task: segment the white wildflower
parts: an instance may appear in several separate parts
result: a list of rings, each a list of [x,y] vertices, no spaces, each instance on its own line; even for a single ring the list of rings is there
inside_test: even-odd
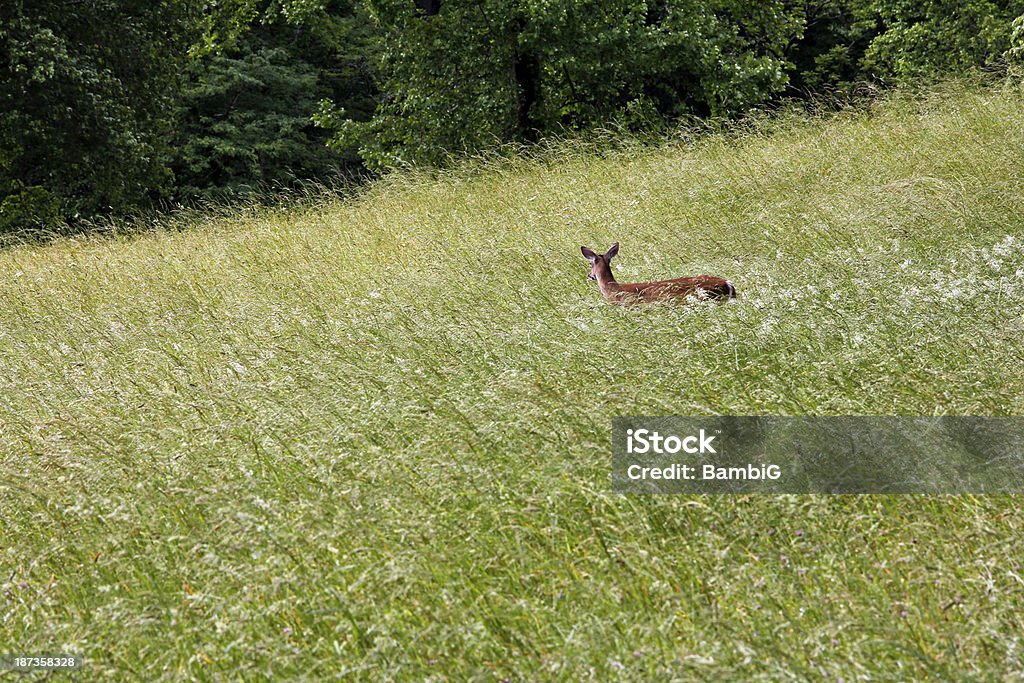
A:
[[[1015,239],[1013,235],[1006,235],[1002,241],[993,246],[992,251],[995,255],[1004,257],[1010,254],[1013,250]]]

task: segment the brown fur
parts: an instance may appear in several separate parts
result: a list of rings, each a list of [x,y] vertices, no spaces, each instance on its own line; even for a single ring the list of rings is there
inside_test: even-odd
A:
[[[727,299],[736,296],[736,291],[731,282],[723,278],[709,275],[702,275],[651,282],[635,283],[618,283],[615,279],[610,267],[610,260],[618,252],[618,242],[605,254],[599,255],[585,247],[581,248],[582,253],[592,264],[590,278],[597,280],[602,294],[606,300],[613,304],[626,305],[643,302],[685,299],[691,295],[699,299]]]

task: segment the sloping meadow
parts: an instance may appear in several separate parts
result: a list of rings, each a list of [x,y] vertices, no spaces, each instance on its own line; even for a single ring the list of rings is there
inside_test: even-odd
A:
[[[1012,497],[625,497],[610,493],[610,420],[620,415],[1021,415],[1024,410],[1024,107],[1019,84],[983,89],[955,86],[821,119],[786,114],[733,132],[601,155],[566,148],[542,156],[467,164],[450,173],[395,174],[354,200],[319,199],[281,210],[256,209],[127,237],[70,239],[0,252],[0,650],[83,654],[90,680],[281,678],[575,680],[828,677],[916,679],[1024,674],[1018,627],[1024,602],[1020,544],[1024,523]],[[732,279],[741,297],[726,303],[610,307],[587,277],[580,244],[602,251],[617,240],[622,246],[613,271],[624,282],[709,273]]]

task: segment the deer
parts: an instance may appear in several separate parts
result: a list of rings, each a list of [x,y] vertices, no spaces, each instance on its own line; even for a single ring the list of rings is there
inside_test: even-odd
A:
[[[650,282],[634,283],[618,283],[613,276],[610,265],[611,259],[619,252],[619,243],[615,242],[604,255],[600,255],[585,246],[581,246],[581,253],[592,264],[588,278],[597,281],[602,294],[609,303],[620,305],[628,305],[645,302],[658,301],[684,300],[691,296],[699,300],[711,299],[722,300],[737,297],[736,290],[731,281],[711,275],[703,275]]]

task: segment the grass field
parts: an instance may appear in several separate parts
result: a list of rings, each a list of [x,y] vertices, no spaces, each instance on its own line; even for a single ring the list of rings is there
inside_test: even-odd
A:
[[[821,496],[625,497],[609,492],[609,438],[613,416],[646,414],[1023,415],[1024,405],[1024,90],[1009,83],[983,89],[955,85],[828,118],[786,115],[732,132],[600,155],[567,148],[537,157],[467,164],[450,173],[393,175],[354,199],[313,198],[287,209],[250,209],[219,217],[180,219],[143,234],[71,239],[5,248],[0,262],[0,652],[73,652],[88,659],[77,680],[696,680],[1024,680],[1024,518],[1015,497]],[[603,251],[613,240],[623,243],[615,274],[624,282],[708,272],[732,279],[742,297],[723,305],[616,307],[604,304],[578,250],[582,243]]]

